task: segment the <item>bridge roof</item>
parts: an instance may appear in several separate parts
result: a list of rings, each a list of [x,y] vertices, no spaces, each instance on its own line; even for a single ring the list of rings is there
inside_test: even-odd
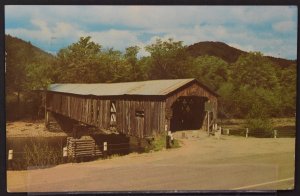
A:
[[[207,90],[213,94],[217,96],[217,94],[204,85],[200,83],[195,79],[190,78],[188,79],[179,79],[157,80],[153,80],[134,82],[112,83],[99,83],[79,84],[75,83],[61,84],[51,84],[48,89],[48,91],[56,92],[73,94],[82,95],[109,96],[132,95],[167,95],[172,92],[185,85],[192,82],[196,82],[198,83]]]

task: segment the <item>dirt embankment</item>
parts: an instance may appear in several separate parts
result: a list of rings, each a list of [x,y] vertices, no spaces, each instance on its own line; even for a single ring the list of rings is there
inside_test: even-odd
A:
[[[13,122],[7,122],[6,125],[6,136],[9,137],[45,137],[62,136],[66,136],[68,135],[64,132],[51,132],[47,130],[45,126],[43,121],[17,121]]]

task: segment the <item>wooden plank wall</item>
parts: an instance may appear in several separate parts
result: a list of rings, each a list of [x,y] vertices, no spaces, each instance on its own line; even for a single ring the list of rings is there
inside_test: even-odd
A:
[[[217,97],[213,94],[202,87],[196,83],[192,83],[192,84],[181,90],[178,90],[178,91],[174,93],[169,95],[166,99],[166,116],[168,127],[169,130],[170,126],[170,119],[172,115],[172,111],[171,107],[174,102],[180,97],[185,96],[194,96],[207,97],[211,102],[213,106],[213,109],[214,119],[217,119]]]
[[[47,108],[48,110],[65,116],[80,122],[103,129],[110,129],[110,109],[111,101],[115,101],[117,113],[116,114],[116,125],[117,131],[125,134],[142,138],[155,134],[164,130],[165,118],[165,101],[152,100],[147,98],[141,99],[134,98],[130,99],[106,99],[98,97],[86,97],[74,95],[48,92],[47,95]],[[144,131],[138,131],[137,126],[136,111],[140,111],[144,112]]]
[[[159,133],[159,132],[163,131],[165,115],[165,102],[161,101],[155,101],[147,99],[143,100],[132,100],[120,100],[116,102],[117,112],[117,129],[121,132],[128,135],[137,136],[141,138],[148,137],[146,136],[151,136],[155,133]],[[144,112],[144,132],[138,132],[136,114],[137,111],[141,111]]]
[[[61,114],[77,121],[104,129],[109,129],[111,125],[110,122],[110,111],[111,101],[115,101],[116,105],[116,125],[117,131],[125,134],[142,138],[153,135],[153,134],[164,131],[166,123],[168,130],[170,129],[170,118],[172,114],[171,106],[180,96],[194,96],[207,97],[212,102],[213,106],[214,119],[217,119],[217,97],[197,83],[191,83],[183,88],[179,89],[162,100],[152,98],[148,96],[137,97],[133,96],[129,97],[120,97],[116,98],[110,97],[99,97],[81,96],[68,94],[49,92],[47,94],[47,109],[50,111]],[[136,113],[138,111],[144,113],[143,121],[144,131],[138,130]]]

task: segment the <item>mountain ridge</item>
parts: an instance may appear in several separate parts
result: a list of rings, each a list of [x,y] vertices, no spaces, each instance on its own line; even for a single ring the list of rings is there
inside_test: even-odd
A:
[[[187,46],[187,51],[191,56],[196,57],[207,55],[212,56],[218,57],[229,63],[233,63],[238,59],[240,55],[249,53],[247,52],[228,45],[226,43],[217,41],[204,41],[202,42],[198,42],[191,45]],[[281,58],[269,56],[264,56],[273,62],[283,67],[287,67],[291,64],[296,62],[296,60],[292,60]]]
[[[249,53],[247,52],[231,46],[223,42],[217,41],[204,41],[202,42],[198,42],[187,46],[187,53],[193,57],[205,56],[204,55],[214,56],[222,59],[228,63],[233,63],[238,59],[240,55]],[[34,45],[29,42],[17,37],[14,37],[6,33],[5,38],[5,42],[6,47],[11,43],[15,43],[19,46],[21,46],[25,48],[31,48],[33,52],[32,56],[41,56],[49,59],[54,58],[53,54],[49,53],[42,49]],[[275,57],[271,56],[264,56],[269,59],[273,62],[283,67],[287,67],[291,64],[296,62],[296,60],[292,60],[288,59]]]

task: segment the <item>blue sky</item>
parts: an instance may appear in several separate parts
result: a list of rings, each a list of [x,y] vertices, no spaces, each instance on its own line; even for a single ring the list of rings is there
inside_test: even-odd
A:
[[[5,7],[5,33],[28,41],[44,50],[55,54],[62,48],[66,47],[72,43],[77,42],[81,36],[91,36],[93,41],[99,43],[104,48],[113,48],[124,51],[126,47],[137,45],[141,48],[140,55],[148,55],[144,47],[154,42],[158,37],[162,39],[172,38],[177,41],[182,41],[186,46],[201,41],[220,41],[237,48],[247,51],[259,51],[266,55],[290,59],[296,59],[297,55],[297,6],[69,6],[63,5],[57,6],[9,5]]]

